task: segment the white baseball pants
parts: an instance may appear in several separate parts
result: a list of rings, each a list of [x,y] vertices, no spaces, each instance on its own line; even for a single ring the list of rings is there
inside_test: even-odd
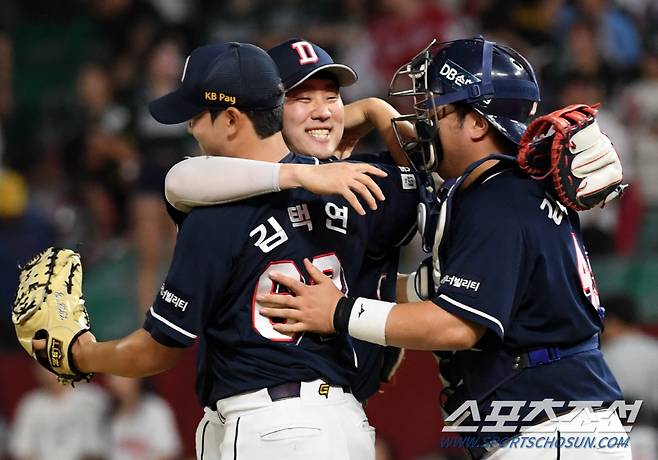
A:
[[[197,429],[196,448],[198,460],[295,460],[375,460],[374,446],[375,430],[370,425],[360,403],[349,393],[344,392],[340,387],[330,387],[320,380],[310,382],[302,382],[299,396],[273,402],[270,395],[266,389],[222,399],[217,402],[217,413],[207,408]]]

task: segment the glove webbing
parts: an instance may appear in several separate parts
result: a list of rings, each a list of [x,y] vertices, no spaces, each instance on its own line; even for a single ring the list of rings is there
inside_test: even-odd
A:
[[[54,268],[56,264],[56,257],[58,253],[58,250],[54,248],[48,256],[48,262],[46,270],[48,278],[42,283],[36,281],[29,285],[27,291],[33,291],[40,288],[45,288],[44,297],[52,293],[50,287],[50,280],[54,273]],[[14,312],[17,318],[17,321],[22,322],[27,319],[36,312],[36,299],[32,298],[31,302],[21,306],[14,307]],[[18,267],[23,270],[31,270],[41,259],[48,250],[46,250],[38,254],[34,257],[23,267]],[[69,291],[69,294],[72,287],[72,284]],[[29,315],[25,317],[21,316]]]

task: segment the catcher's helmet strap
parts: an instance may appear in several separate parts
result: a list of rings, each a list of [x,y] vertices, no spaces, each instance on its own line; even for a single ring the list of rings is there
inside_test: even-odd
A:
[[[492,83],[477,83],[466,86],[458,90],[429,99],[422,104],[422,108],[429,108],[433,104],[436,106],[444,105],[460,101],[465,101],[470,103],[490,98],[520,99],[524,99],[532,101],[540,101],[539,91],[537,85],[529,81],[523,80],[499,80]]]
[[[533,82],[519,79],[499,79],[494,82],[492,79],[493,51],[495,43],[487,40],[483,39],[482,58],[482,74],[481,81],[470,84],[427,101],[422,108],[429,108],[430,104],[439,105],[444,105],[459,101],[464,101],[471,103],[490,98],[525,99],[535,101],[540,101],[539,89],[533,74],[532,75]]]
[[[486,40],[484,40],[483,44],[482,67],[482,86],[485,88],[491,87],[492,78],[493,47],[494,43]]]

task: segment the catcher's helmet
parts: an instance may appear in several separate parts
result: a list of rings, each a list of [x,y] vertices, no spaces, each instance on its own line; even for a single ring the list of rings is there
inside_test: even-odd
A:
[[[504,137],[517,144],[525,130],[527,121],[534,112],[540,98],[538,85],[532,67],[527,60],[513,49],[481,38],[472,38],[440,43],[433,42],[413,59],[398,70],[392,79],[389,91],[390,96],[414,96],[415,114],[403,116],[397,119],[414,122],[416,128],[417,138],[412,142],[403,143],[412,163],[420,170],[435,171],[442,154],[437,132],[436,107],[463,101],[487,119]],[[399,78],[405,75],[411,79],[411,88],[399,90]]]

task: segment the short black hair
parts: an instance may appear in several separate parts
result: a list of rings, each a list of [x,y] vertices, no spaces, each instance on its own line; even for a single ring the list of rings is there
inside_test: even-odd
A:
[[[281,104],[273,108],[267,109],[245,109],[240,111],[246,114],[253,124],[256,134],[262,139],[269,137],[281,131],[283,127],[283,105]],[[225,109],[210,109],[209,112],[213,123],[217,117]],[[283,95],[284,89],[281,83],[276,93]]]
[[[458,102],[451,103],[455,109],[456,115],[460,122],[460,126],[463,126],[464,121],[466,117],[470,112],[475,111],[472,106],[462,101],[458,101]]]
[[[249,110],[245,112],[250,119],[258,136],[262,139],[269,137],[281,131],[283,127],[283,105],[280,105],[275,108],[268,110]]]

